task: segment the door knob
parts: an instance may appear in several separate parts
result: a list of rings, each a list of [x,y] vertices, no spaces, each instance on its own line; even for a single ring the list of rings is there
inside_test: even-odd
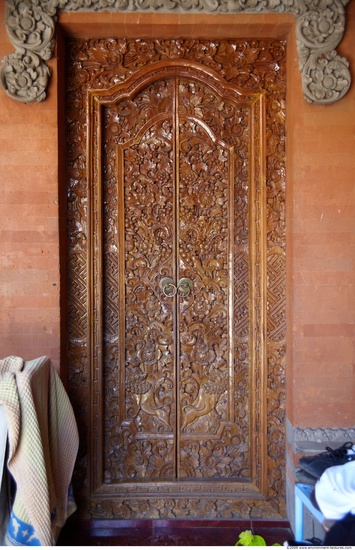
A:
[[[193,282],[191,279],[187,278],[181,278],[178,283],[177,287],[177,291],[179,295],[179,296],[186,297],[190,294],[193,288]]]
[[[177,289],[173,282],[172,278],[170,277],[165,277],[159,282],[159,286],[165,296],[169,297],[173,297],[177,292]]]

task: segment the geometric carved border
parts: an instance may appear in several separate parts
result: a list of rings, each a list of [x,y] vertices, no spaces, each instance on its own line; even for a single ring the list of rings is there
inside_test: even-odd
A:
[[[24,103],[44,101],[51,71],[44,62],[52,57],[55,43],[55,25],[57,13],[61,11],[88,11],[178,13],[236,14],[241,13],[291,13],[297,18],[296,27],[297,48],[299,56],[299,63],[305,100],[310,103],[323,104],[334,103],[343,97],[349,89],[351,82],[348,60],[337,55],[336,49],[343,36],[345,28],[345,7],[350,0],[278,0],[237,0],[230,2],[221,0],[130,0],[7,0],[6,21],[7,31],[15,51],[4,58],[0,70],[0,85],[11,98]]]

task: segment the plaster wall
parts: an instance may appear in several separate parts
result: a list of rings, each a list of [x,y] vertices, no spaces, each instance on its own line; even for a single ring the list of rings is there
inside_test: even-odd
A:
[[[332,105],[323,106],[307,104],[303,97],[295,41],[295,21],[291,15],[271,15],[264,19],[268,24],[257,31],[258,37],[263,30],[288,37],[287,138],[287,309],[288,313],[287,372],[287,419],[293,427],[352,428],[354,424],[353,404],[355,399],[355,300],[354,296],[355,224],[355,193],[354,170],[355,130],[355,84],[341,101]],[[58,123],[62,118],[58,93],[57,56],[47,62],[53,72],[46,101],[36,104],[26,105],[13,101],[0,89],[0,356],[17,355],[30,359],[42,355],[49,355],[58,369],[65,372],[64,342],[60,340],[64,322],[61,307],[60,221],[61,169]],[[355,68],[355,2],[351,0],[348,6],[346,32],[337,52],[349,60],[354,80]],[[60,19],[63,25],[80,35],[85,33],[85,17],[95,31],[99,28],[92,16],[81,16],[82,29],[74,20],[80,14],[67,14]],[[0,1],[0,59],[14,50],[5,30],[5,3]],[[247,26],[238,23],[238,37],[255,31],[253,14],[240,19]],[[212,22],[211,16],[206,16],[206,24]],[[167,17],[163,27],[169,29]]]

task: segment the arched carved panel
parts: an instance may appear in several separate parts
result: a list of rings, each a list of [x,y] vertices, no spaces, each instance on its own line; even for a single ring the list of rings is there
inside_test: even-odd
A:
[[[70,337],[69,392],[78,408],[84,403],[85,415],[81,411],[82,448],[76,474],[76,488],[81,514],[96,517],[194,517],[281,517],[284,512],[284,340],[285,275],[284,262],[285,234],[283,211],[285,183],[284,164],[285,43],[270,41],[147,41],[106,39],[73,42],[69,48],[68,99],[68,258],[71,292],[68,324],[74,327]],[[164,276],[170,276],[176,285],[182,276],[192,280],[194,290],[186,296],[164,296],[159,283]],[[237,51],[240,58],[253,60],[247,71],[231,72],[227,60]],[[80,307],[86,323],[74,330]],[[108,53],[122,62],[110,70]],[[204,54],[197,63],[193,57],[202,50]],[[199,505],[192,505],[198,493]]]

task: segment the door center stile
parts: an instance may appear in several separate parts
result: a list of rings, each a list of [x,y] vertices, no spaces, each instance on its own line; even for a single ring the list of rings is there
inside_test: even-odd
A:
[[[174,218],[175,222],[174,239],[175,260],[174,265],[174,276],[175,284],[177,285],[179,274],[179,270],[178,249],[180,236],[179,231],[179,177],[179,109],[178,86],[178,77],[174,78],[174,100],[173,107],[174,117],[174,150],[173,154],[174,158],[174,181],[175,213]],[[180,305],[178,292],[175,296],[176,319],[175,322],[175,333],[174,337],[175,343],[175,355],[176,361],[175,380],[176,378],[175,391],[176,414],[175,435],[176,444],[175,449],[175,462],[176,466],[175,475],[176,479],[179,479],[180,465],[180,417],[181,413],[180,408],[180,344]]]

